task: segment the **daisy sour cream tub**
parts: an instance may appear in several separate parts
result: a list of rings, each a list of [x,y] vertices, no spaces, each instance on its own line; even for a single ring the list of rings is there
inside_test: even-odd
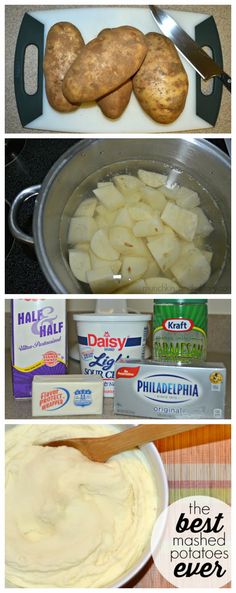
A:
[[[95,314],[76,314],[72,317],[76,320],[81,368],[82,373],[88,375],[100,375],[103,379],[105,397],[113,397],[114,391],[114,365],[122,359],[143,359],[145,354],[145,347],[148,330],[148,323],[151,319],[151,315],[126,313],[128,314],[99,315]]]

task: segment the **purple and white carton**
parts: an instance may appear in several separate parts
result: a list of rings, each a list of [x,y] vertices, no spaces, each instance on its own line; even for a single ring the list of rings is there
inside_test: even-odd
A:
[[[13,392],[15,398],[32,398],[32,383],[34,375],[54,375],[65,374],[67,371],[67,350],[66,327],[66,304],[65,299],[14,299],[12,302],[12,346],[11,350],[12,368]]]

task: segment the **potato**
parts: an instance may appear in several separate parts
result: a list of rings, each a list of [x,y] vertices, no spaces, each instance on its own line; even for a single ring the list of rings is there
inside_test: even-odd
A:
[[[196,232],[196,235],[201,235],[199,236],[205,237],[209,236],[212,232],[213,228],[212,224],[203,211],[200,207],[197,207],[192,210],[197,216],[198,220]]]
[[[153,259],[151,259],[153,260],[148,262],[148,266],[146,271],[143,275],[143,277],[144,279],[149,278],[156,277],[160,276],[161,270],[159,266],[155,260]]]
[[[99,268],[104,268],[104,265],[109,267],[115,275],[116,274],[118,273],[121,267],[121,263],[123,263],[119,260],[109,260],[103,261],[105,260],[101,258],[94,254],[92,250],[90,252],[91,267],[94,271],[95,270]]]
[[[160,188],[160,192],[169,200],[174,201],[176,201],[179,188],[178,186],[170,187],[165,186],[161,186]]]
[[[136,177],[132,175],[125,174],[123,175],[119,175],[114,177],[114,181],[115,185],[120,192],[127,198],[130,200],[130,196],[132,197],[130,202],[134,203],[140,200],[142,198],[139,194],[140,190],[143,190],[145,187],[143,183]],[[132,196],[136,196],[135,200]]]
[[[200,203],[200,199],[197,192],[195,192],[192,190],[186,187],[182,186],[178,190],[176,194],[176,204],[181,207],[188,209],[191,209],[197,207]]]
[[[109,232],[109,238],[113,248],[123,255],[138,256],[144,257],[148,256],[148,251],[142,239],[135,237],[130,229],[126,227],[118,226],[114,226],[116,227],[111,228]]]
[[[165,272],[173,265],[179,256],[180,252],[180,242],[174,234],[162,233],[157,237],[150,240],[147,245],[162,271]]]
[[[161,219],[165,224],[170,226],[179,236],[187,241],[192,241],[195,235],[197,227],[198,221],[197,214],[190,210],[182,208],[171,202],[168,202],[161,216]]]
[[[133,232],[135,236],[140,237],[144,237],[149,238],[149,237],[158,235],[163,232],[164,232],[164,225],[163,225],[159,215],[156,213],[153,217],[148,220],[141,220],[136,223],[133,228]]]
[[[115,293],[119,294],[123,294],[130,293],[132,294],[145,292],[145,288],[146,288],[144,279],[143,281],[142,279],[138,280],[128,284],[121,288],[115,291]]]
[[[145,279],[146,291],[148,293],[161,294],[174,293],[179,292],[179,286],[173,281],[172,280],[165,277],[152,277]]]
[[[144,111],[156,121],[162,124],[168,124],[175,121],[179,116],[184,108],[188,91],[188,78],[174,45],[167,37],[156,33],[149,33],[145,36],[148,46],[148,52],[140,68],[133,78],[133,88],[136,96]]]
[[[64,79],[63,86],[63,92],[66,98],[72,103],[77,103],[89,101],[94,101],[113,91],[119,87],[134,75],[140,66],[147,52],[147,44],[144,35],[137,29],[130,26],[122,26],[111,29],[106,29],[100,32],[98,36],[87,44],[81,51],[78,57],[71,66]]]
[[[49,103],[56,111],[63,112],[70,112],[75,110],[80,106],[73,104],[67,100],[62,91],[63,80],[65,75],[79,54],[81,49],[84,45],[84,41],[79,30],[72,24],[68,22],[59,22],[52,26],[49,31],[47,36],[45,54],[43,68],[45,77],[47,98]]]
[[[92,217],[86,216],[82,216],[78,217],[72,217],[70,222],[68,238],[68,244],[73,245],[78,243],[82,243],[90,241],[95,232],[97,228],[96,222]]]
[[[134,223],[130,215],[128,208],[123,207],[125,208],[120,208],[116,213],[116,217],[113,223],[113,226],[120,226],[124,227],[133,228]]]
[[[160,214],[164,209],[167,202],[167,201],[165,197],[162,192],[157,189],[154,189],[150,187],[144,186],[144,187],[140,192],[143,203],[144,202],[150,206],[153,210],[153,211],[157,210]]]
[[[100,229],[96,231],[91,240],[91,248],[94,254],[101,258],[101,259],[114,261],[119,259],[119,252],[114,249],[108,237],[107,233],[104,229]]]
[[[84,200],[80,203],[73,216],[73,217],[84,216],[91,216],[91,218],[94,214],[95,208],[96,208],[97,202],[96,198],[89,198],[85,200]]]
[[[175,277],[178,283],[183,287],[191,290],[195,290],[205,284],[210,277],[211,269],[209,262],[202,252],[198,248],[193,248],[186,251],[183,250],[180,256],[171,268],[171,270]]]
[[[69,264],[72,272],[77,279],[83,282],[87,282],[87,272],[91,270],[91,262],[89,253],[83,250],[78,250],[72,249],[70,250],[69,251]]]
[[[148,265],[148,261],[145,257],[129,256],[124,256],[121,268],[121,273],[122,283],[124,282],[126,283],[135,281],[143,277],[143,275],[147,269]]]
[[[118,279],[114,278],[114,274],[111,268],[104,262],[104,267],[93,270],[88,271],[87,275],[87,279],[91,289],[93,293],[112,293],[115,289],[119,287]]]
[[[112,183],[112,185],[108,184],[110,185],[105,185],[94,190],[93,191],[93,192],[96,196],[107,209],[111,211],[117,210],[119,208],[125,205],[125,201],[124,197],[116,188]]]
[[[152,209],[147,204],[143,203],[138,203],[138,205],[133,205],[130,207],[128,209],[130,215],[135,222],[141,221],[145,221],[152,218],[153,212],[152,214]]]
[[[138,172],[138,176],[141,181],[146,185],[156,189],[165,184],[166,180],[167,180],[167,176],[155,172],[139,169]]]
[[[96,101],[105,116],[112,119],[115,119],[121,116],[128,104],[131,96],[132,90],[132,81],[129,79],[119,87],[110,93],[101,98]]]

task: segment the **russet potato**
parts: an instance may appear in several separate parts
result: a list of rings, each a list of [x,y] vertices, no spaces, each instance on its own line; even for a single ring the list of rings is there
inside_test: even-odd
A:
[[[134,92],[140,104],[146,113],[159,123],[166,124],[174,122],[182,112],[184,108],[188,91],[188,78],[177,52],[172,42],[165,36],[155,33],[149,33],[145,36],[148,46],[148,52],[140,68],[133,79],[133,86]]]
[[[66,98],[72,103],[78,103],[91,101],[95,101],[118,88],[135,74],[140,66],[147,52],[147,44],[144,35],[137,29],[130,26],[122,26],[117,28],[105,29],[100,32],[98,36],[87,44],[82,50],[79,55],[70,68],[65,77],[63,84],[63,92]]]
[[[128,104],[131,96],[132,90],[132,83],[131,79],[129,79],[119,87],[110,93],[99,99],[97,102],[101,110],[105,116],[110,118],[115,119],[121,116]]]
[[[84,41],[80,32],[74,25],[68,22],[59,22],[52,26],[49,31],[47,36],[45,54],[43,67],[44,71],[46,86],[46,92],[49,104],[56,110],[60,112],[72,112],[80,106],[73,104],[67,100],[62,91],[62,86],[64,77],[71,65],[77,57],[81,49],[84,45]]]

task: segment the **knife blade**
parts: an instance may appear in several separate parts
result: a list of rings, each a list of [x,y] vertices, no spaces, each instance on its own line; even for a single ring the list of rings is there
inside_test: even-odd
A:
[[[208,55],[177,23],[167,12],[155,6],[151,5],[149,7],[156,22],[164,35],[168,37],[174,44],[179,51],[204,80],[208,80],[213,77],[218,77],[227,89],[227,90],[231,92],[231,77],[211,58]]]

